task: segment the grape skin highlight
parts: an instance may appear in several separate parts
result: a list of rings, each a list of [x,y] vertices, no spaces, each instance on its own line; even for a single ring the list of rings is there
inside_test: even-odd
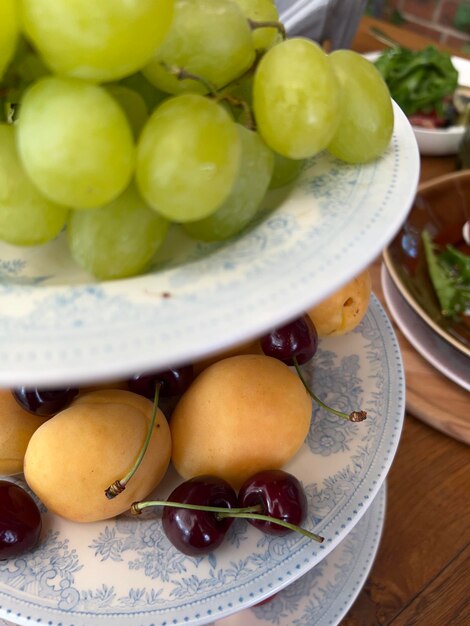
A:
[[[184,222],[201,219],[213,213],[229,194],[238,172],[241,154],[241,142],[235,124],[226,111],[214,101],[198,94],[184,94],[168,99],[155,110],[141,134],[138,146],[136,178],[140,191],[151,207],[171,221]]]
[[[307,39],[297,37],[286,40],[270,49],[261,60],[255,73],[253,89],[253,106],[259,132],[269,147],[283,156],[293,159],[301,159],[313,156],[323,150],[330,142],[339,123],[341,110],[339,84],[327,57],[319,45]]]
[[[114,80],[128,75],[138,70],[149,61],[167,33],[173,17],[173,0],[68,0],[64,1],[50,0],[20,0],[22,22],[26,33],[54,73],[101,82]]]
[[[35,83],[26,93],[21,104],[21,112],[18,123],[18,144],[20,156],[27,173],[41,192],[55,202],[74,208],[83,209],[98,207],[112,200],[126,188],[131,178],[135,162],[135,148],[130,128],[124,113],[115,100],[104,88],[75,79],[52,77],[47,77]]]
[[[65,225],[68,210],[52,202],[41,195],[28,178],[17,155],[15,136],[15,130],[14,125],[0,124],[0,239],[12,244],[28,246],[42,244],[56,237]]]

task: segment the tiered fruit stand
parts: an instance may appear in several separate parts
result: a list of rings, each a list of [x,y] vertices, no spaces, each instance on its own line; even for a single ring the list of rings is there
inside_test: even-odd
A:
[[[407,214],[416,190],[420,162],[412,129],[397,107],[395,132],[388,152],[373,164],[351,167],[323,154],[311,160],[293,189],[270,197],[270,210],[252,229],[236,240],[216,245],[192,244],[175,231],[151,273],[139,278],[99,284],[77,270],[68,259],[61,238],[39,249],[21,250],[3,244],[0,248],[0,386],[82,384],[127,376],[135,372],[188,362],[256,336],[314,305],[368,265],[394,236]],[[304,446],[287,468],[303,481],[310,503],[306,527],[326,537],[321,546],[299,535],[268,539],[246,524],[237,524],[218,553],[197,560],[178,553],[163,535],[158,517],[135,519],[126,516],[90,525],[72,524],[45,512],[43,540],[33,554],[0,563],[0,617],[18,624],[40,623],[55,626],[90,626],[98,621],[125,626],[223,624],[226,617],[254,605],[337,558],[366,513],[378,536],[383,518],[383,490],[377,501],[398,444],[404,413],[404,378],[400,353],[391,325],[375,297],[362,324],[347,336],[322,340],[318,354],[305,369],[318,394],[343,410],[367,409],[369,418],[361,424],[345,423],[315,407],[310,432]],[[336,623],[355,597],[367,571],[377,543],[371,538],[361,544],[369,555],[360,572],[353,569],[337,593],[342,609],[329,607],[326,597],[320,602],[331,620],[317,623]],[[170,473],[157,492],[165,497],[178,478]],[[260,606],[253,618],[264,618]],[[177,243],[178,255],[169,254]]]

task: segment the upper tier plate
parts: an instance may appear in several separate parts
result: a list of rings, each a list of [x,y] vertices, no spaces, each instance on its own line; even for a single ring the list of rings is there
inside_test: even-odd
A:
[[[63,238],[41,247],[21,248],[0,244],[0,386],[33,385],[56,385],[126,376],[131,373],[183,363],[256,336],[298,314],[327,296],[371,262],[391,240],[404,220],[414,197],[419,175],[419,156],[413,132],[401,110],[395,106],[395,131],[390,147],[382,158],[364,166],[349,166],[324,153],[310,160],[295,187],[270,196],[269,204],[276,209],[241,237],[223,244],[200,244],[184,240],[179,232],[172,233],[152,273],[137,278],[101,283],[94,282],[70,261]]]

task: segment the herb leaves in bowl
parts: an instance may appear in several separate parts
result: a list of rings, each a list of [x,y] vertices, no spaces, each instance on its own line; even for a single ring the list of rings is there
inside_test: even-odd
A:
[[[455,112],[452,102],[452,97],[458,85],[458,73],[449,54],[440,50],[431,45],[419,51],[413,51],[403,47],[393,47],[383,52],[375,63],[387,83],[392,97],[411,120],[418,114],[431,116],[435,126],[444,126],[454,122]]]

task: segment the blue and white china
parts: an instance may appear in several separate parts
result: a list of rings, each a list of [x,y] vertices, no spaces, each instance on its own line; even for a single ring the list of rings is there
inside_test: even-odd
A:
[[[391,145],[383,157],[367,165],[355,166],[342,163],[324,153],[308,161],[296,186],[272,194],[265,209],[272,208],[256,225],[232,241],[221,244],[202,244],[189,241],[175,227],[149,274],[130,279],[98,283],[75,266],[67,251],[63,236],[44,246],[20,248],[0,243],[0,386],[69,384],[103,380],[187,362],[257,336],[319,302],[375,259],[396,233],[405,218],[415,194],[419,172],[419,156],[413,132],[402,112],[395,106],[395,128]]]
[[[98,523],[82,524],[71,523],[45,512],[42,540],[36,550],[26,556],[0,562],[0,617],[26,626],[33,623],[50,626],[95,626],[109,621],[114,626],[195,626],[220,619],[254,604],[280,590],[304,575],[331,553],[359,522],[383,484],[397,448],[404,417],[404,375],[398,343],[384,310],[373,295],[368,312],[360,325],[348,335],[323,339],[313,360],[304,367],[314,391],[327,403],[344,411],[363,409],[369,413],[367,419],[360,423],[347,422],[315,406],[313,412],[311,429],[304,445],[287,468],[303,482],[310,509],[304,526],[324,536],[322,545],[295,533],[282,537],[264,535],[244,521],[236,520],[222,547],[204,559],[186,556],[174,549],[165,536],[157,513],[143,515],[138,518],[127,515]],[[166,498],[179,479],[170,473],[154,496]]]

